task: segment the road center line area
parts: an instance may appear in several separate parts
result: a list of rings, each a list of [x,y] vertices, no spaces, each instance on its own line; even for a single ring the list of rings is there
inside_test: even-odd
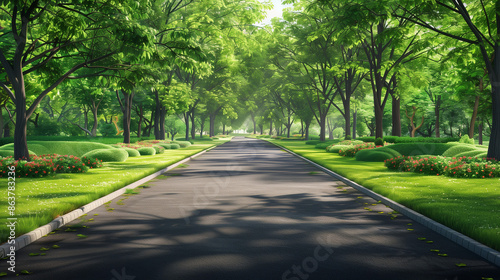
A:
[[[305,162],[264,141],[237,137],[178,168],[171,170],[137,190],[138,194],[124,195],[96,209],[72,223],[24,248],[17,252],[16,271],[26,270],[30,275],[21,274],[15,279],[113,279],[117,280],[214,279],[290,279],[384,279],[430,279],[451,280],[500,278],[500,269],[447,239],[338,181]],[[7,271],[8,264],[4,260],[1,264],[1,271]]]

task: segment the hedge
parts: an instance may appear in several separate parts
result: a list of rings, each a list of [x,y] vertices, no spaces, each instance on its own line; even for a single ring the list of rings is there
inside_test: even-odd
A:
[[[104,162],[122,162],[126,160],[129,156],[128,152],[124,149],[96,149],[85,154],[81,157],[91,158],[95,158],[103,161]]]
[[[339,153],[339,150],[344,150],[352,146],[350,145],[329,145],[331,146],[327,147],[327,151],[330,152],[335,153]]]
[[[387,146],[364,151],[358,151],[356,159],[362,161],[377,161],[383,159],[384,156],[380,153],[383,153],[390,158],[400,156],[406,156],[429,155],[442,155],[449,149],[455,146],[461,144],[455,143],[405,143],[401,144],[395,144]],[[374,153],[377,152],[377,154],[372,156],[371,153]]]
[[[151,147],[142,147],[136,150],[141,154],[141,156],[151,155],[155,155],[156,153],[155,149]]]
[[[107,149],[112,148],[112,146],[105,144],[90,142],[84,142],[62,141],[28,141],[28,148],[34,153],[38,155],[48,154],[71,155],[75,156],[80,157],[89,152],[93,150],[100,149]],[[13,144],[6,144],[8,145],[1,146],[0,150],[13,150]]]
[[[175,141],[171,143],[178,144],[181,148],[185,148],[191,146],[192,143],[188,141]]]
[[[129,157],[136,157],[140,156],[140,154],[136,149],[130,148],[124,147],[126,148],[118,148],[121,149],[125,150],[128,154]]]
[[[400,144],[401,143],[445,143],[458,141],[461,139],[457,137],[438,138],[432,137],[411,137],[403,136],[405,137],[393,136],[384,136],[383,141],[390,143]],[[373,142],[375,141],[375,137],[371,136],[367,137],[359,137],[355,140],[360,140],[366,142]]]

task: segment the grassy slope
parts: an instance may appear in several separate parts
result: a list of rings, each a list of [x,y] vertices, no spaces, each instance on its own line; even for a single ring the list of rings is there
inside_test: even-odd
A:
[[[105,144],[89,142],[58,141],[28,141],[28,149],[38,155],[49,154],[71,155],[79,157],[88,152],[97,149],[108,149],[106,148],[114,149],[110,146]],[[8,144],[0,147],[0,149],[14,150],[14,144]]]
[[[371,162],[361,162],[351,158],[345,158],[333,153],[327,153],[323,150],[314,149],[314,146],[306,145],[302,142],[284,141],[274,141],[274,142],[316,162],[347,178],[356,182],[374,191],[411,208],[441,223],[473,238],[493,248],[500,251],[500,179],[461,179],[432,176],[422,176],[412,173],[391,172],[384,167],[383,163]]]
[[[18,218],[17,235],[21,235],[49,222],[58,216],[69,212],[111,192],[127,185],[185,158],[217,144],[225,143],[225,140],[193,145],[184,149],[166,150],[164,154],[149,156],[133,157],[124,162],[105,163],[103,168],[94,169],[82,174],[58,174],[54,177],[39,178],[35,179],[26,178],[16,179],[16,214]],[[0,197],[0,205],[3,209],[7,209],[7,179],[0,179],[0,193],[5,194]],[[0,227],[0,243],[5,241],[8,235],[6,227]],[[6,224],[7,212],[3,210],[0,214],[0,224]]]

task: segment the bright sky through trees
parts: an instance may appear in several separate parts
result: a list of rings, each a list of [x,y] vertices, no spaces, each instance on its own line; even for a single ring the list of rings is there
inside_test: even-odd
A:
[[[271,19],[277,17],[282,17],[282,13],[283,9],[288,7],[292,7],[292,5],[285,5],[281,3],[283,1],[279,0],[271,0],[271,1],[273,5],[273,9],[268,11],[267,12],[267,16],[265,20],[260,23],[262,25],[270,24],[271,23]],[[267,0],[260,0],[262,3],[269,1]]]

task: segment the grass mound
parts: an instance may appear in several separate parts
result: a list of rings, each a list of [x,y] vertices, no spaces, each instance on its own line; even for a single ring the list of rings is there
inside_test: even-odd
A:
[[[175,141],[171,143],[178,144],[181,148],[185,148],[188,147],[192,145],[191,142],[187,141]]]
[[[126,148],[118,148],[121,149],[125,150],[128,154],[129,157],[136,157],[140,156],[140,154],[136,149],[130,148],[124,147]]]
[[[339,150],[344,150],[352,146],[350,145],[332,145],[334,146],[329,146],[328,148],[328,152],[337,153],[339,153]]]
[[[180,145],[178,144],[164,144],[160,143],[157,145],[161,146],[166,149],[179,149],[180,147]]]
[[[453,147],[449,148],[448,150],[443,153],[443,156],[448,157],[455,157],[459,155],[459,154],[472,152],[475,151],[479,151],[479,152],[475,154],[478,154],[485,151],[484,149],[477,148],[476,146],[468,144],[458,144]]]
[[[29,150],[38,155],[50,154],[69,155],[80,157],[89,152],[93,150],[100,149],[108,149],[112,148],[112,146],[105,144],[89,142],[83,142],[61,141],[28,141],[28,146]],[[0,147],[0,150],[13,150],[15,145],[11,143]]]
[[[141,156],[154,155],[156,154],[156,150],[154,148],[150,147],[142,147],[136,150],[139,152]]]
[[[102,162],[122,162],[126,160],[129,156],[128,152],[124,149],[119,148],[121,149],[98,149],[88,152],[81,157],[94,158],[104,161]]]
[[[403,143],[367,150],[359,151],[356,155],[356,159],[360,161],[384,161],[384,160],[403,155],[406,156],[429,155],[442,155],[449,149],[460,144],[452,143]]]

